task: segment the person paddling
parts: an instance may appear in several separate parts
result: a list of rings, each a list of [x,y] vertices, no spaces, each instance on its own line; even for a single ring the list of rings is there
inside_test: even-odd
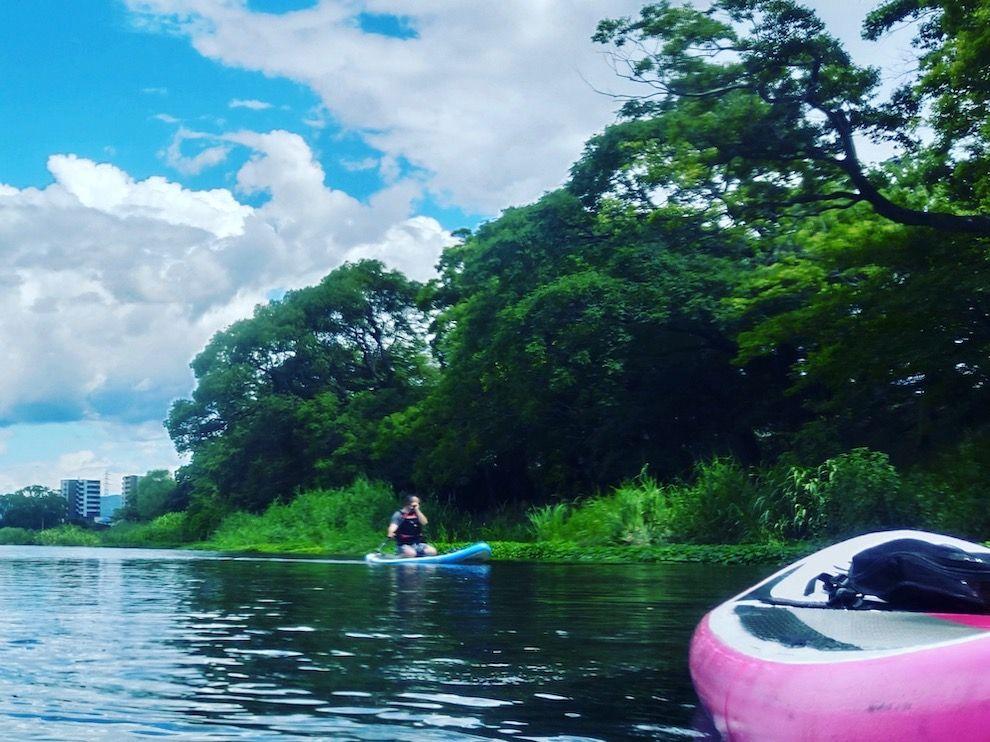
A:
[[[401,557],[408,558],[428,556],[434,556],[438,553],[433,546],[422,541],[422,527],[428,523],[428,519],[420,509],[420,499],[414,495],[405,496],[403,507],[392,515],[387,532],[388,538],[395,539],[397,554]]]

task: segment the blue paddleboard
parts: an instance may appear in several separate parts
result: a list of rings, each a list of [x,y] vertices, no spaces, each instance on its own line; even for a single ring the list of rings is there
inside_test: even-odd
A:
[[[487,561],[491,555],[491,549],[487,543],[478,542],[459,550],[434,556],[406,558],[402,558],[392,554],[387,555],[377,552],[366,554],[365,561],[371,564],[452,564],[470,562]]]

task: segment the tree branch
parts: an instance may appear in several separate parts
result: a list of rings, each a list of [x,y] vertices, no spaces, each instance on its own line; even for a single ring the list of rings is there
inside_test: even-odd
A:
[[[866,175],[858,158],[852,134],[852,126],[844,113],[816,106],[828,119],[837,133],[845,155],[843,159],[833,160],[848,176],[864,201],[869,202],[877,213],[895,222],[911,226],[918,226],[990,237],[990,217],[982,215],[960,215],[943,212],[929,212],[912,209],[898,205],[885,197]]]

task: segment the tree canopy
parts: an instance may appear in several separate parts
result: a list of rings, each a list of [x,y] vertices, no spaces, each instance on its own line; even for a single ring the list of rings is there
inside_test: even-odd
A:
[[[896,90],[886,101],[879,98],[880,70],[857,65],[813,11],[791,0],[717,0],[704,10],[665,1],[645,6],[638,17],[602,21],[594,39],[611,47],[618,74],[643,84],[644,92],[627,100],[621,111],[627,122],[592,140],[582,161],[575,166],[573,186],[589,203],[607,193],[653,206],[657,194],[670,201],[706,211],[714,220],[762,221],[787,213],[808,213],[866,203],[880,216],[901,224],[982,236],[990,236],[990,205],[985,191],[973,185],[973,175],[986,176],[988,131],[987,102],[985,30],[989,5],[983,0],[958,3],[890,0],[870,14],[865,30],[872,38],[909,17],[925,19],[915,42],[921,51],[919,79]],[[866,165],[857,148],[861,140],[889,143],[904,157],[921,164],[934,197],[921,204],[908,203],[893,193],[889,174]],[[936,134],[932,143],[920,134],[925,128]]]
[[[294,492],[298,487],[350,481],[360,471],[374,471],[373,432],[362,424],[400,410],[417,399],[431,374],[422,328],[426,322],[415,304],[420,285],[374,261],[363,261],[336,269],[317,286],[287,293],[283,299],[258,307],[253,316],[217,334],[191,364],[198,383],[191,399],[176,401],[165,424],[180,451],[194,454],[189,473],[200,487],[219,492],[233,505],[255,509]]]
[[[858,65],[813,12],[791,0],[715,0],[704,10],[663,1],[645,6],[637,18],[604,20],[594,38],[611,48],[619,73],[642,84],[642,92],[624,101],[619,121],[589,141],[566,186],[468,231],[441,256],[437,279],[421,285],[373,260],[343,265],[313,287],[290,292],[216,335],[193,362],[196,391],[172,407],[166,427],[191,462],[177,474],[167,508],[190,502],[206,521],[225,508],[261,509],[302,489],[342,485],[363,474],[478,509],[510,501],[549,501],[602,490],[647,470],[665,479],[687,477],[696,463],[724,456],[768,468],[796,459],[813,470],[825,460],[855,483],[861,470],[880,472],[878,490],[895,466],[951,469],[969,493],[990,476],[978,453],[990,447],[990,269],[988,0],[888,0],[869,14],[863,32],[872,39],[903,22],[916,23],[917,75],[883,99],[878,70]],[[892,147],[896,157],[870,165],[858,153],[868,139]],[[747,479],[743,467],[717,462],[706,469],[728,482]],[[720,506],[703,478],[687,489],[714,514]],[[953,523],[971,518],[983,495],[965,496]],[[798,499],[814,496],[820,477],[802,483]]]
[[[32,529],[41,529],[58,525],[67,519],[67,504],[61,493],[40,485],[30,485],[9,494],[0,495],[0,522],[5,527],[14,527]]]

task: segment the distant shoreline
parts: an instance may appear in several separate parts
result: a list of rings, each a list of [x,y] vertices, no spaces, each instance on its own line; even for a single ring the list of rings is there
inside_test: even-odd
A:
[[[528,562],[570,564],[702,563],[713,564],[772,564],[792,561],[815,551],[821,545],[807,542],[755,544],[674,544],[647,546],[586,546],[562,542],[539,542],[488,541],[492,548],[492,560],[498,562]],[[246,542],[242,544],[199,542],[164,541],[126,537],[139,535],[142,528],[128,528],[126,534],[116,534],[112,528],[100,531],[83,529],[77,526],[62,526],[41,531],[28,531],[24,529],[0,528],[0,542],[4,545],[73,546],[121,548],[174,549],[296,557],[336,557],[359,558],[376,549],[376,545],[370,545],[362,550],[354,548],[328,549],[324,545],[313,543]],[[436,542],[441,552],[463,547],[466,542]]]

